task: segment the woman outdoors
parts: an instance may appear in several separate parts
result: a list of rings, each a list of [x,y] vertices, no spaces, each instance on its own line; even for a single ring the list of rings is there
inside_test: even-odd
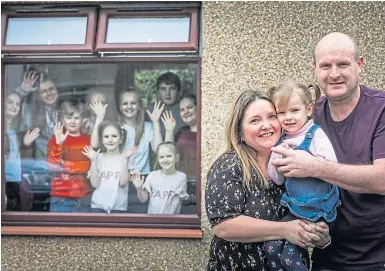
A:
[[[206,210],[214,235],[211,244],[210,257],[207,270],[269,270],[262,247],[265,241],[285,239],[304,248],[326,245],[330,237],[326,223],[310,224],[300,220],[278,222],[285,215],[286,210],[280,205],[280,201],[284,187],[277,185],[266,177],[271,148],[277,144],[281,134],[281,127],[277,119],[275,109],[269,98],[261,91],[248,90],[242,93],[236,101],[231,114],[227,129],[227,150],[214,163],[208,173],[205,197]]]

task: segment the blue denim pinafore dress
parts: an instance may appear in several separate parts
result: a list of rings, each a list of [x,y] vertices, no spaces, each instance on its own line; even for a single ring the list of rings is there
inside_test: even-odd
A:
[[[292,214],[299,218],[303,218],[314,222],[322,218],[324,218],[326,222],[333,222],[336,218],[337,212],[336,208],[341,205],[341,201],[339,199],[339,191],[337,186],[328,183],[320,179],[311,177],[304,178],[288,177],[285,180],[285,186],[286,190],[281,200],[281,205],[288,207],[288,208]],[[310,145],[315,132],[321,126],[313,125],[307,132],[304,140],[295,150],[303,150],[309,152]]]

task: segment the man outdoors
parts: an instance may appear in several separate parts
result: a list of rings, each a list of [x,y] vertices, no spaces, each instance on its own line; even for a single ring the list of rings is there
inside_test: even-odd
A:
[[[343,205],[339,207],[336,223],[331,230],[331,244],[323,249],[315,249],[312,256],[313,264],[313,270],[324,271],[330,270],[357,271],[385,270],[385,91],[380,91],[359,84],[359,76],[364,64],[364,58],[360,56],[355,41],[350,37],[342,33],[334,32],[323,37],[317,44],[314,54],[314,64],[316,79],[319,86],[324,92],[327,97],[322,97],[315,108],[314,117],[315,122],[321,126],[333,144],[339,163],[332,162],[312,156],[306,152],[284,148],[280,146],[272,148],[272,151],[282,154],[285,158],[274,161],[280,172],[284,172],[286,176],[306,177],[313,176],[340,187],[340,197]]]
[[[176,126],[174,130],[174,136],[182,127],[186,126],[181,119],[179,106],[179,102],[181,95],[181,83],[179,77],[175,73],[171,72],[166,72],[159,76],[156,83],[158,99],[165,105],[163,112],[167,111],[171,111],[176,123]],[[160,122],[162,137],[164,141],[165,133],[165,128],[163,122]],[[154,107],[154,103],[149,106],[149,110],[151,113]]]

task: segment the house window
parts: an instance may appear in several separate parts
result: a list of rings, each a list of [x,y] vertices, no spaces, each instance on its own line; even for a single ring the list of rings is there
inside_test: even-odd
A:
[[[99,25],[99,30],[96,43],[96,50],[109,52],[124,51],[150,51],[197,52],[198,48],[198,28],[197,9],[188,9],[166,10],[155,12],[135,12],[122,9],[105,9],[100,12]]]
[[[189,42],[189,24],[190,18],[186,17],[178,18],[161,18],[110,18],[108,21],[108,26],[106,39],[106,43],[149,43],[172,42]],[[127,30],[122,34],[122,29]]]
[[[9,54],[54,53],[74,52],[83,53],[91,53],[93,49],[96,23],[96,10],[92,8],[82,8],[70,9],[56,9],[48,11],[42,10],[38,12],[30,10],[28,12],[20,10],[5,11],[2,15],[2,52]]]
[[[16,15],[14,10],[6,12],[7,28],[1,44],[9,52],[2,59],[3,126],[2,145],[4,150],[2,158],[3,173],[2,178],[2,224],[8,227],[22,226],[91,227],[187,229],[200,229],[200,58],[197,53],[174,56],[168,53],[167,57],[138,57],[132,52],[101,55],[98,50],[91,49],[90,54],[85,58],[78,49],[96,38],[95,33],[100,33],[101,29],[94,29],[89,39],[90,17],[86,16],[63,16],[52,17],[42,16],[35,8],[32,18]],[[121,52],[128,50],[123,46],[133,38],[134,44],[142,42],[143,37],[156,37],[157,33],[150,33],[148,25],[157,21],[159,17],[148,20],[126,18],[121,22],[127,27],[140,28],[143,36],[125,36]],[[189,23],[182,17],[175,17],[170,20],[166,18],[164,25],[181,30],[182,35],[171,36],[158,42],[163,45],[168,44],[190,41],[190,35],[184,35]],[[77,31],[61,32],[62,36],[70,35],[70,39],[64,39],[50,30],[64,23]],[[114,26],[118,19],[110,18],[110,33],[118,37],[117,31],[123,28]],[[44,34],[36,38],[32,33],[34,28],[40,28]],[[33,35],[22,36],[26,24]],[[84,11],[97,9],[87,7],[71,8]],[[51,39],[51,45],[44,45],[45,39]],[[111,35],[114,45],[119,44],[115,38]],[[100,21],[93,21],[93,26],[100,25]],[[95,13],[95,18],[102,16]]]
[[[70,17],[56,18],[43,17],[39,18],[8,18],[8,24],[5,45],[52,45],[85,44],[86,35],[87,17]],[[56,31],[61,28],[60,32]]]

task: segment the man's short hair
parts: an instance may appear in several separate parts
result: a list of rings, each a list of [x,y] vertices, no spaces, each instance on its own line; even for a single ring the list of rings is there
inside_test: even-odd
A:
[[[181,85],[179,77],[175,73],[171,72],[168,72],[164,73],[158,77],[156,85],[158,91],[161,83],[165,83],[166,85],[170,85],[174,84],[177,88],[179,92],[180,91],[180,87]]]

